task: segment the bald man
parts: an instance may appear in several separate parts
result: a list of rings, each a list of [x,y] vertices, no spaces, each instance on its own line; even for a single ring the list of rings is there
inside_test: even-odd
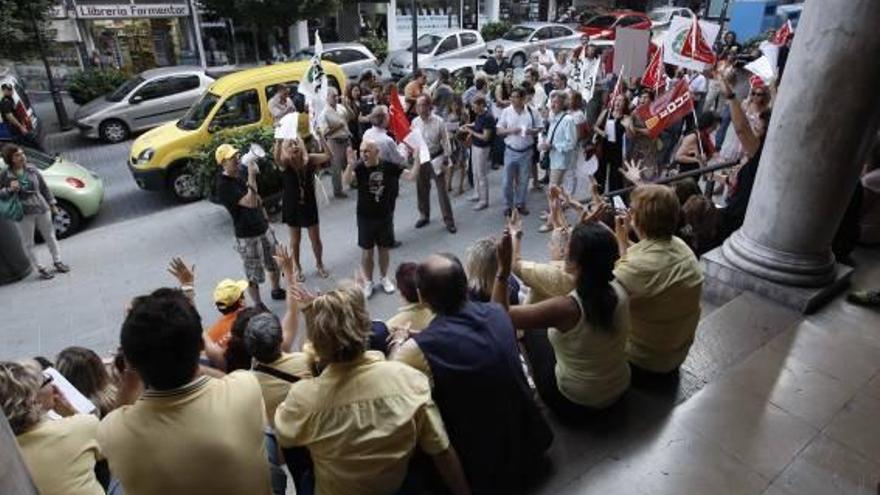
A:
[[[347,154],[348,164],[342,176],[343,182],[348,186],[356,176],[358,194],[356,211],[358,235],[358,244],[362,251],[362,271],[367,281],[364,291],[366,298],[370,298],[374,291],[373,273],[374,269],[374,250],[378,250],[380,278],[379,284],[386,293],[393,293],[396,289],[394,284],[388,276],[389,257],[389,249],[393,247],[394,240],[393,229],[393,214],[400,177],[410,181],[414,180],[417,175],[419,167],[418,163],[411,169],[406,169],[404,165],[380,159],[380,149],[375,141],[364,139],[360,148],[362,160],[356,160],[354,150],[349,149]]]
[[[456,448],[473,493],[520,493],[527,479],[535,473],[533,467],[552,442],[552,432],[541,414],[527,383],[520,361],[518,348],[512,323],[499,304],[468,301],[467,277],[459,260],[451,254],[434,254],[420,264],[416,275],[419,297],[436,315],[427,328],[407,340],[400,330],[395,330],[390,349],[392,357],[425,373],[431,381],[434,399],[441,413],[452,443]]]

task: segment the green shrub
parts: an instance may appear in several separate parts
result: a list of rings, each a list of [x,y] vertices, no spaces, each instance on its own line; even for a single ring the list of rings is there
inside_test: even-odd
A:
[[[369,36],[360,39],[361,42],[376,56],[380,63],[384,61],[388,53],[388,46],[386,38],[381,38],[374,36]]]
[[[274,129],[271,125],[249,129],[221,131],[214,133],[210,141],[196,149],[193,158],[188,165],[198,185],[204,196],[213,199],[216,176],[220,171],[214,156],[216,148],[225,143],[235,146],[244,155],[252,143],[262,146],[266,153],[266,157],[258,162],[260,170],[257,181],[260,193],[263,198],[270,199],[279,196],[282,188],[280,171],[275,167],[272,152],[274,141]]]
[[[67,81],[67,89],[71,97],[76,104],[82,105],[99,97],[109,93],[116,89],[126,81],[126,77],[121,71],[114,69],[92,69],[78,72],[70,76]]]
[[[506,21],[501,21],[497,22],[491,22],[484,25],[480,31],[483,38],[487,42],[500,38],[512,27],[512,24]]]

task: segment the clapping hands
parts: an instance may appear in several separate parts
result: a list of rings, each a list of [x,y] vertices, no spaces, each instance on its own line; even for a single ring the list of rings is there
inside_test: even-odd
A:
[[[168,266],[167,272],[176,278],[181,286],[192,286],[194,283],[195,274],[194,276],[195,265],[187,266],[185,262],[179,257],[173,257]]]

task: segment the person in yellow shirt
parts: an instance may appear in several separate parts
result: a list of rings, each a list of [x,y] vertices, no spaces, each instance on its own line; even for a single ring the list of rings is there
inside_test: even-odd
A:
[[[399,265],[395,274],[395,280],[400,296],[406,304],[398,309],[398,313],[394,315],[386,321],[386,325],[389,329],[400,328],[408,328],[410,333],[418,333],[428,326],[435,314],[420,300],[417,288],[416,279],[417,263],[405,262]]]
[[[39,492],[43,495],[104,495],[104,490],[96,478],[94,470],[96,462],[103,459],[95,437],[99,419],[92,415],[75,414],[56,420],[50,420],[47,415],[47,408],[39,396],[53,393],[51,379],[43,375],[38,368],[11,362],[0,363],[0,405],[20,446],[23,459]]]
[[[271,494],[269,471],[264,436],[265,414],[260,384],[250,371],[240,370],[218,379],[199,374],[199,356],[203,346],[201,318],[189,299],[179,290],[159,289],[150,294],[135,298],[121,328],[121,346],[126,365],[119,400],[124,404],[103,418],[97,429],[98,445],[108,461],[110,470],[120,481],[126,495],[164,495],[179,494],[198,495],[243,494],[266,495]],[[142,385],[143,391],[138,399],[136,392]]]
[[[417,445],[429,455],[452,493],[465,495],[469,491],[458,457],[450,443],[439,412],[431,397],[431,389],[426,375],[401,363],[385,360],[381,353],[366,350],[371,324],[362,290],[355,288],[341,288],[316,297],[302,293],[303,310],[309,338],[319,359],[327,365],[319,377],[297,381],[291,386],[287,398],[277,409],[275,416],[275,430],[292,473],[302,468],[289,463],[297,457],[289,453],[295,447],[307,447],[314,465],[315,492],[324,495],[377,495],[398,493],[407,478],[409,462]]]
[[[627,350],[629,360],[635,371],[645,371],[656,374],[675,373],[686,357],[693,341],[700,315],[700,304],[703,276],[697,259],[686,243],[674,235],[679,225],[680,205],[674,189],[661,185],[641,185],[630,194],[629,219],[617,217],[615,226],[621,257],[614,271],[615,279],[626,291],[630,298],[631,329]],[[636,232],[639,242],[629,246],[629,226]]]

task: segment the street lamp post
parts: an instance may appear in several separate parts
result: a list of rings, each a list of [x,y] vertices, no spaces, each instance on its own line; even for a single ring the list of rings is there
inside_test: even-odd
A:
[[[40,55],[46,71],[49,89],[56,112],[61,130],[68,130],[72,127],[69,120],[60,92],[55,82],[49,62],[45,44],[35,14],[31,11],[31,19]]]
[[[417,4],[416,0],[411,0],[412,18],[412,71],[415,72],[418,68],[418,52],[417,48],[418,32],[418,28],[417,24],[418,20]]]

